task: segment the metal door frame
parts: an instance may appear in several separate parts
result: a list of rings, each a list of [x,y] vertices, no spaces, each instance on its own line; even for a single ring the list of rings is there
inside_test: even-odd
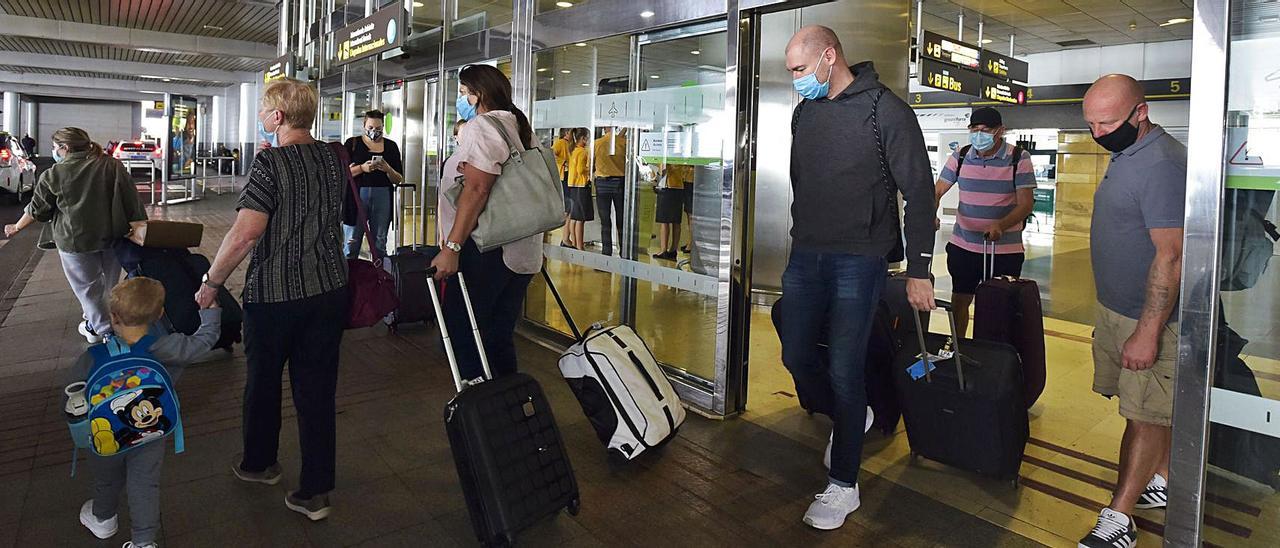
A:
[[[1187,172],[1178,354],[1173,417],[1169,496],[1164,535],[1164,546],[1197,546],[1201,544],[1205,491],[1205,481],[1210,401],[1218,331],[1220,244],[1224,194],[1224,157],[1230,39],[1230,19],[1231,3],[1227,0],[1195,0],[1193,22],[1192,79],[1194,92],[1190,98],[1189,150],[1195,152],[1188,157]]]

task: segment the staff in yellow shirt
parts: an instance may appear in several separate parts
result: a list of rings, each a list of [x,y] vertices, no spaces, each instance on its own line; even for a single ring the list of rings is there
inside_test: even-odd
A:
[[[682,214],[686,193],[686,182],[690,181],[693,172],[689,165],[669,164],[658,171],[657,201],[655,213],[655,223],[659,224],[659,244],[662,251],[652,256],[657,259],[674,261],[677,257],[677,247],[680,241]]]
[[[590,184],[590,165],[587,147],[590,135],[589,129],[584,128],[574,128],[570,134],[575,144],[568,161],[568,193],[570,205],[568,227],[567,231],[569,245],[579,250],[583,250],[585,245],[584,234],[585,223],[594,219],[594,215]]]
[[[613,255],[613,230],[615,227],[620,241],[623,233],[624,211],[624,180],[626,165],[626,148],[625,129],[619,129],[615,132],[613,127],[606,127],[602,136],[594,141],[593,154],[595,165],[596,204],[600,212],[602,251],[604,255]]]
[[[564,198],[565,224],[562,233],[561,247],[570,247],[568,238],[570,229],[569,222],[570,201],[567,172],[569,159],[573,146],[571,139],[571,128],[561,128],[559,136],[554,140],[552,147],[558,171],[561,179]]]

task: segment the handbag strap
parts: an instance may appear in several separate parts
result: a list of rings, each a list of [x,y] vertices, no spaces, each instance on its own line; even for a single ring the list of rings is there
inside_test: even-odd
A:
[[[357,217],[356,226],[363,226],[365,238],[370,249],[370,253],[375,263],[380,263],[383,254],[377,249],[363,204],[358,188],[350,171],[350,156],[344,143],[330,142],[328,144],[339,160],[340,165],[345,176],[357,210]]]
[[[500,133],[508,147],[512,157],[517,157],[528,148],[519,146],[517,142],[509,133],[506,129],[504,124],[490,116],[480,115],[478,118],[484,119]]]

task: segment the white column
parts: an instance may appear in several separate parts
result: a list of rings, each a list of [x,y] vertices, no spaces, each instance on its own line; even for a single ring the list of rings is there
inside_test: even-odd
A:
[[[7,91],[3,93],[3,130],[12,135],[21,136],[20,132],[21,130],[19,121],[21,107],[20,94],[16,92]]]
[[[243,83],[240,85],[239,104],[240,108],[238,142],[242,145],[247,146],[252,150],[256,144],[257,140],[256,136],[257,96],[256,83]]]
[[[38,103],[31,101],[22,102],[21,124],[24,134],[29,135],[39,143],[40,137],[38,134]]]
[[[210,114],[210,130],[209,134],[211,150],[214,145],[225,140],[223,133],[225,114],[225,99],[220,95],[212,95]]]

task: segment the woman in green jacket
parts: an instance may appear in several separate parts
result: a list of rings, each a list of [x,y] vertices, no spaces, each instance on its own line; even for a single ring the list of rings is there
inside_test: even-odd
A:
[[[82,307],[84,321],[79,324],[79,331],[91,345],[100,342],[103,335],[111,330],[106,297],[118,281],[121,270],[112,246],[131,231],[133,222],[146,220],[146,214],[128,170],[118,161],[106,154],[82,128],[66,127],[53,134],[55,165],[41,174],[30,201],[18,223],[5,226],[5,235],[10,238],[36,221],[52,223],[52,233],[67,278]]]

